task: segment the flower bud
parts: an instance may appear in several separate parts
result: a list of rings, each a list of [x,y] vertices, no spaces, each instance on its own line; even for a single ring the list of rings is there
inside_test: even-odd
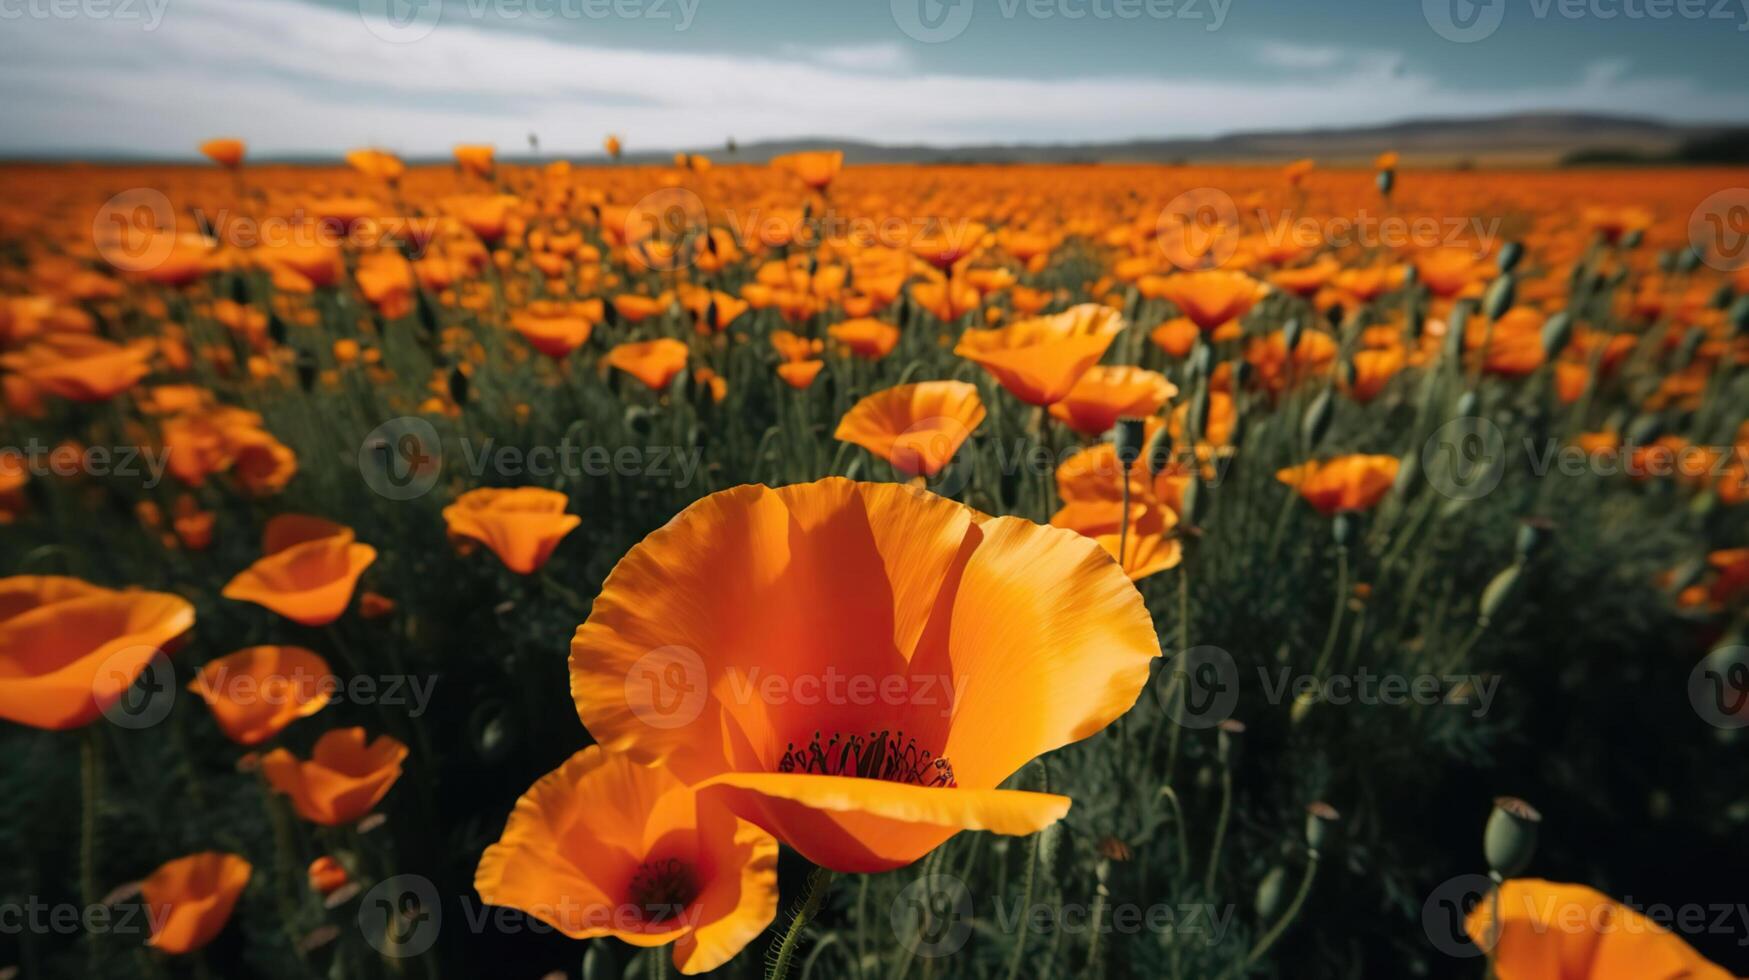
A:
[[[1346,548],[1353,537],[1354,513],[1350,511],[1340,511],[1334,515],[1332,523],[1332,535],[1335,542],[1340,548]]]
[[[1317,395],[1307,409],[1302,422],[1302,434],[1308,447],[1314,447],[1321,441],[1328,430],[1332,419],[1334,407],[1331,390],[1326,388]]]
[[[1492,282],[1484,295],[1483,311],[1490,321],[1498,321],[1512,306],[1515,298],[1516,282],[1514,275],[1506,272]]]
[[[1573,317],[1564,309],[1548,319],[1542,328],[1541,340],[1545,358],[1552,361],[1568,346],[1573,330]]]
[[[1228,718],[1219,723],[1217,733],[1217,757],[1229,768],[1237,768],[1241,737],[1246,730],[1246,726],[1238,720]]]
[[[1277,866],[1270,869],[1259,884],[1254,901],[1254,908],[1259,922],[1269,922],[1274,920],[1281,907],[1285,892],[1286,871],[1281,867]]]
[[[1455,408],[1455,418],[1467,418],[1475,415],[1478,407],[1479,399],[1477,392],[1472,389],[1464,392],[1457,401]]]
[[[1115,429],[1114,441],[1117,456],[1126,474],[1142,453],[1145,429],[1143,420],[1139,418],[1120,418]]]
[[[1486,627],[1515,590],[1520,577],[1521,565],[1514,563],[1497,574],[1484,589],[1479,605],[1478,620],[1479,625]]]
[[[1527,518],[1519,522],[1515,544],[1516,553],[1520,561],[1527,561],[1536,555],[1546,543],[1555,526],[1553,522],[1543,518]]]
[[[1387,169],[1378,172],[1376,176],[1376,183],[1380,193],[1388,197],[1391,193],[1394,185],[1394,171]]]
[[[1298,348],[1303,332],[1303,323],[1297,316],[1289,319],[1283,328],[1283,334],[1284,346],[1287,353],[1291,354]]]
[[[1307,808],[1307,816],[1305,830],[1307,847],[1315,853],[1321,851],[1327,840],[1331,828],[1340,818],[1340,813],[1328,804],[1320,801],[1310,804]]]
[[[1638,416],[1632,420],[1624,434],[1624,442],[1630,446],[1639,446],[1654,442],[1663,431],[1663,420],[1657,413],[1647,413]]]
[[[1644,238],[1644,230],[1635,228],[1624,234],[1620,240],[1620,249],[1630,251],[1639,248],[1642,243]]]
[[[1149,476],[1156,476],[1169,465],[1172,445],[1169,427],[1162,425],[1148,441],[1143,452]]]
[[[1497,798],[1484,831],[1484,856],[1491,872],[1502,879],[1514,877],[1528,867],[1535,852],[1541,815],[1535,808],[1522,800],[1510,797]]]
[[[1465,298],[1454,305],[1448,320],[1443,352],[1447,359],[1455,361],[1461,358],[1465,346],[1468,319],[1475,308],[1474,301]]]
[[[1524,253],[1523,245],[1517,241],[1512,241],[1504,244],[1497,258],[1498,269],[1503,273],[1509,273],[1513,272],[1521,260]]]

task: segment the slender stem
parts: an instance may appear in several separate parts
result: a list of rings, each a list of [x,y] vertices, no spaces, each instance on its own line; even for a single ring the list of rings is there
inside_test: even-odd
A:
[[[99,899],[97,880],[96,857],[98,822],[102,775],[101,735],[97,722],[85,727],[81,756],[82,792],[81,814],[80,869],[81,900],[88,912],[94,909]],[[97,961],[97,943],[95,933],[87,933],[88,963],[95,976]]]
[[[1017,980],[1021,976],[1036,885],[1036,869],[1041,853],[1043,837],[1042,832],[1035,832],[1029,840],[1023,884],[1023,903],[1021,908],[1024,913],[1020,918],[1007,973],[1008,980]],[[1049,792],[1049,774],[1044,762],[1041,758],[1037,763],[1040,768],[1040,792]]]
[[[1337,547],[1338,567],[1338,576],[1330,627],[1328,631],[1314,671],[1314,676],[1322,678],[1330,660],[1343,621],[1349,589],[1348,582],[1349,577],[1348,550],[1344,544]]]
[[[1225,836],[1230,818],[1233,795],[1233,783],[1231,765],[1223,762],[1222,774],[1221,801],[1204,879],[1204,893],[1213,896],[1215,882]]]
[[[786,977],[805,928],[822,906],[836,873],[824,868],[815,868],[809,878],[808,890],[802,904],[795,914],[776,952],[766,976],[767,980],[782,980]]]
[[[667,980],[670,951],[666,946],[650,947],[646,952],[648,960],[648,967],[646,974],[649,980]]]
[[[1309,894],[1319,865],[1320,855],[1317,850],[1311,850],[1301,883],[1289,907],[1275,925],[1258,940],[1246,957],[1244,965],[1249,966],[1258,961],[1276,942],[1297,917]]]

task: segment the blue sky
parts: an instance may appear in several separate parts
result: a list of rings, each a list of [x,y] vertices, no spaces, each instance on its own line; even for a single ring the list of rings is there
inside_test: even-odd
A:
[[[803,135],[945,144],[1098,140],[1372,123],[1425,115],[1474,115],[1540,109],[1622,112],[1685,120],[1740,120],[1749,116],[1749,84],[1741,70],[1749,45],[1749,0],[1357,0],[1321,3],[1278,0],[0,0],[0,153],[71,151],[178,156],[208,135],[241,135],[260,153],[330,153],[372,143],[410,154],[442,153],[459,140],[519,147],[531,129],[555,152],[593,152],[605,131],[621,132],[631,148],[668,148]]]

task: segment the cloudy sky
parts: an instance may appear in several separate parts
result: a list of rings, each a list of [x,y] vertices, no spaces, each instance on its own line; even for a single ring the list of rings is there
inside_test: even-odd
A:
[[[111,153],[175,157],[214,134],[244,136],[256,155],[331,153],[373,144],[411,155],[442,154],[457,140],[520,148],[532,130],[551,152],[593,153],[605,131],[623,133],[629,148],[677,148],[802,135],[941,144],[1072,141],[1198,135],[1527,110],[1592,110],[1704,121],[1749,119],[1749,0],[1078,0],[0,0],[0,154]]]

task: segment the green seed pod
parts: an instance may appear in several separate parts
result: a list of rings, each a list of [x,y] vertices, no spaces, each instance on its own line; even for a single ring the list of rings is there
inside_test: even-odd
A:
[[[1557,313],[1546,321],[1541,332],[1541,339],[1545,358],[1552,360],[1568,346],[1573,330],[1573,317],[1565,310]]]
[[[1514,563],[1497,574],[1484,589],[1479,606],[1478,623],[1485,627],[1513,593],[1520,578],[1521,565]]]
[[[1341,511],[1334,515],[1332,523],[1332,535],[1335,542],[1340,548],[1346,548],[1353,536],[1355,516],[1352,511]]]
[[[1676,270],[1677,260],[1675,253],[1670,250],[1666,249],[1658,252],[1656,258],[1656,264],[1660,271],[1666,274],[1672,273]]]
[[[1485,315],[1492,321],[1498,321],[1512,306],[1515,298],[1516,284],[1515,275],[1506,272],[1492,282],[1485,293],[1483,307]]]
[[[1145,430],[1143,420],[1139,418],[1120,418],[1114,432],[1114,443],[1117,456],[1126,473],[1132,467],[1143,451],[1143,442]]]
[[[1719,285],[1715,290],[1709,301],[1709,308],[1717,310],[1724,310],[1730,308],[1734,295],[1734,290],[1732,284],[1727,282]]]
[[[1259,922],[1272,922],[1280,910],[1285,893],[1286,872],[1284,868],[1277,866],[1270,869],[1259,884],[1254,901],[1254,909]]]
[[[1475,415],[1480,398],[1475,390],[1467,390],[1459,398],[1454,409],[1456,418],[1463,418]]]
[[[1656,413],[1645,413],[1635,418],[1630,424],[1624,434],[1624,442],[1630,446],[1646,445],[1656,440],[1663,431],[1663,419]]]
[[[1172,446],[1169,427],[1162,424],[1148,442],[1144,451],[1147,470],[1151,476],[1157,475],[1169,465]]]
[[[1327,841],[1333,825],[1340,820],[1340,813],[1328,804],[1320,801],[1312,803],[1306,808],[1307,816],[1305,828],[1306,842],[1309,849],[1314,852],[1320,852]]]
[[[1694,272],[1699,266],[1701,262],[1701,255],[1691,247],[1682,250],[1677,257],[1676,266],[1678,271],[1685,274]]]
[[[1513,272],[1521,260],[1524,253],[1523,245],[1516,241],[1506,242],[1502,248],[1497,258],[1498,269],[1503,273],[1509,273]]]
[[[1739,297],[1733,304],[1729,313],[1729,317],[1735,332],[1739,337],[1749,332],[1749,294]]]
[[[1535,808],[1522,800],[1510,797],[1497,798],[1484,831],[1484,856],[1491,872],[1502,879],[1516,876],[1528,867],[1535,853],[1541,816]]]
[[[1551,535],[1555,526],[1553,522],[1543,518],[1527,518],[1519,522],[1515,543],[1515,551],[1521,561],[1528,561],[1539,553]]]
[[[1376,176],[1376,184],[1381,194],[1388,197],[1391,193],[1394,186],[1394,171],[1387,169],[1378,172]]]
[[[1633,229],[1626,233],[1620,240],[1620,247],[1622,250],[1629,251],[1638,249],[1642,243],[1644,238],[1643,230],[1639,229]]]
[[[1283,337],[1285,350],[1291,355],[1297,348],[1303,335],[1303,323],[1297,316],[1289,319],[1283,328]]]
[[[1317,395],[1307,409],[1302,422],[1302,434],[1308,447],[1314,447],[1321,441],[1328,430],[1333,417],[1334,405],[1331,389],[1326,388]]]

